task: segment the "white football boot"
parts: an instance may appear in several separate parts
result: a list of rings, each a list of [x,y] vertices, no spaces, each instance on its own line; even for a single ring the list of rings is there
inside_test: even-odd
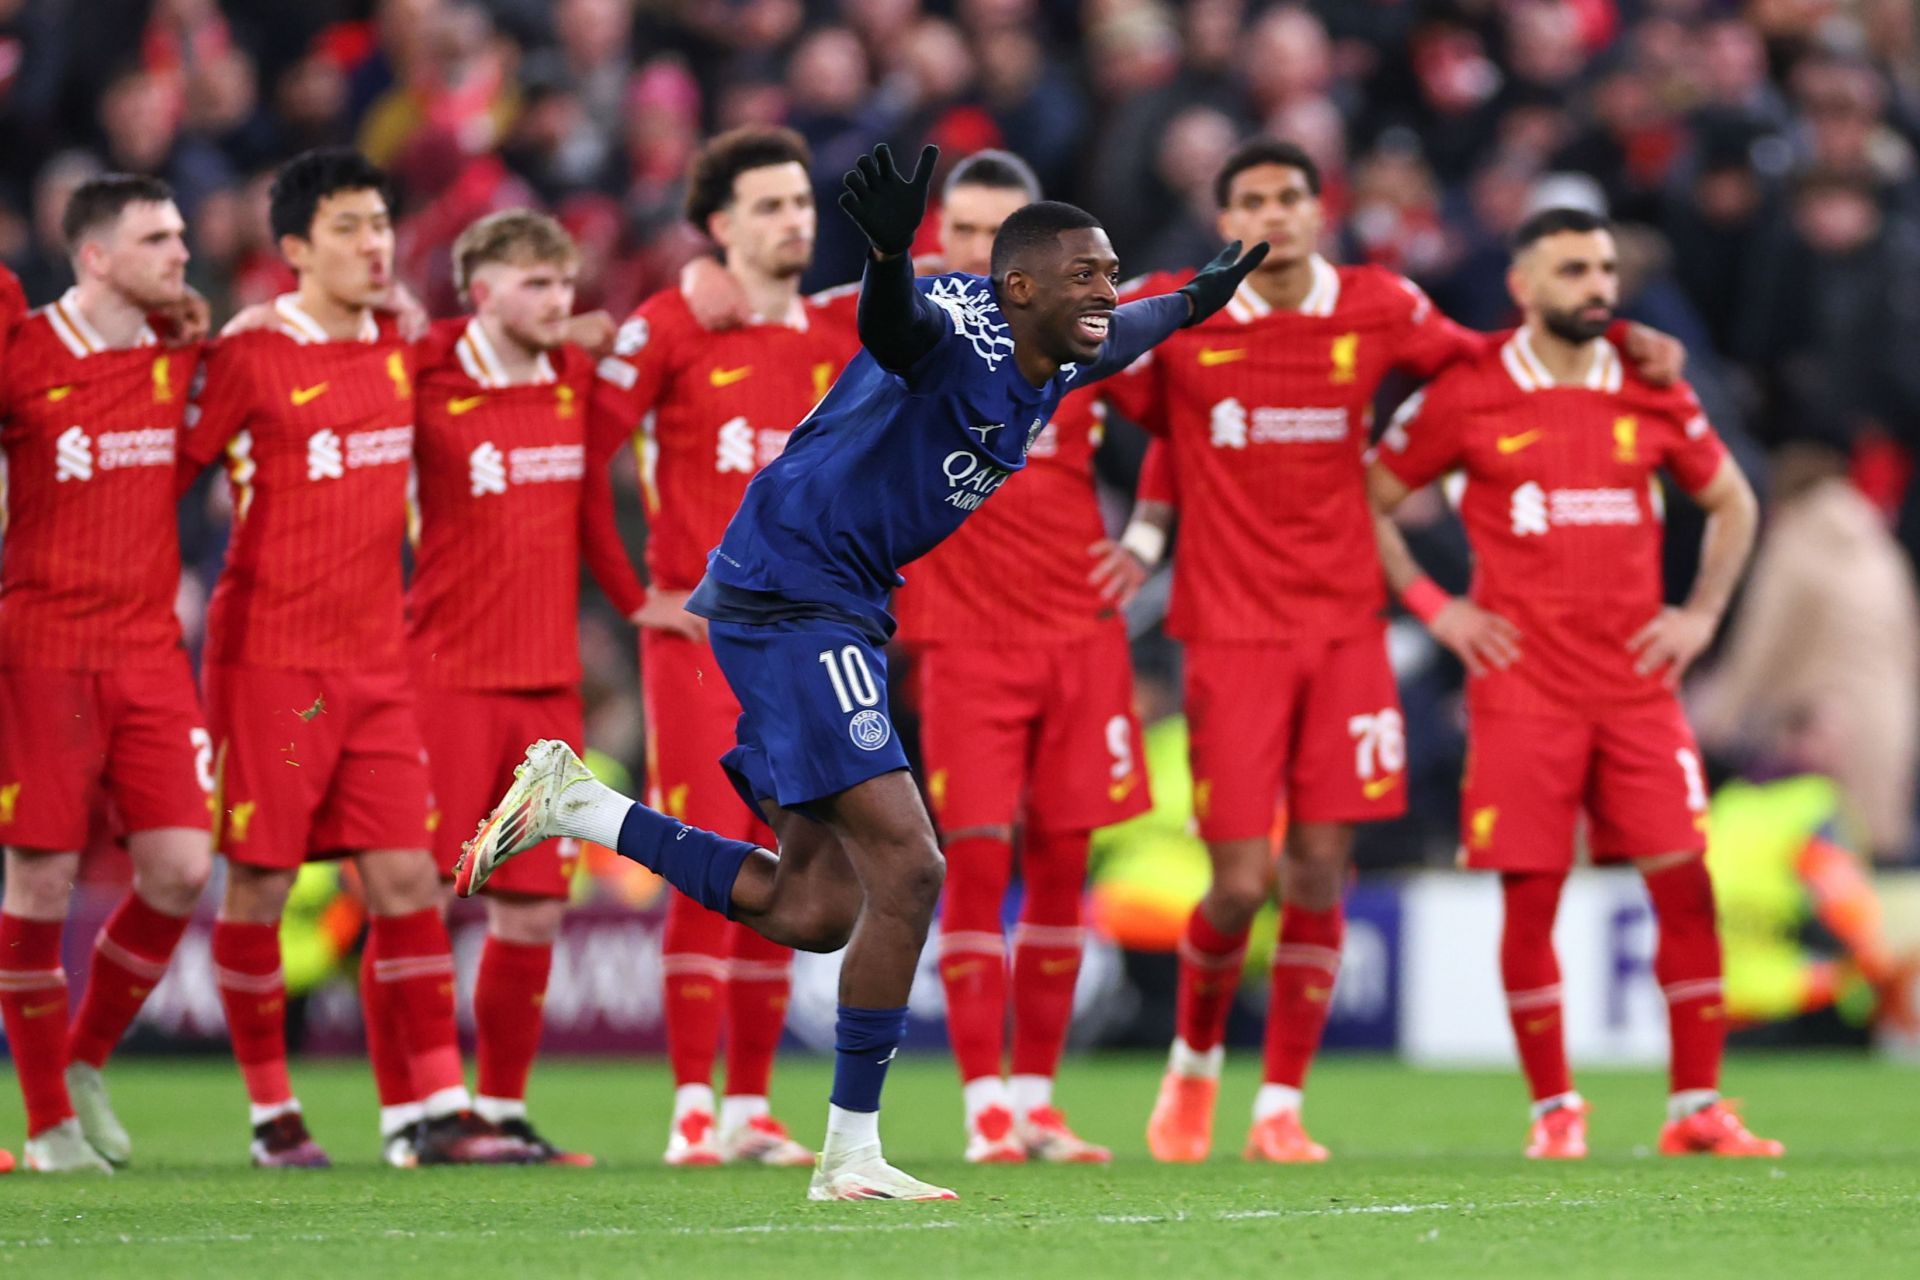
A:
[[[113,1166],[122,1167],[128,1163],[131,1153],[130,1137],[114,1112],[100,1070],[86,1063],[74,1062],[66,1068],[65,1081],[73,1108],[87,1142]]]
[[[566,791],[577,783],[594,781],[592,773],[565,742],[543,739],[528,747],[525,760],[515,768],[515,781],[465,845],[455,867],[455,891],[464,898],[477,892],[499,865],[555,834],[552,824]]]
[[[895,1168],[886,1161],[878,1143],[848,1151],[829,1165],[824,1155],[813,1173],[808,1193],[810,1201],[857,1201],[880,1200],[915,1201],[953,1201],[959,1198],[952,1190],[921,1181]]]
[[[53,1173],[63,1172],[112,1173],[114,1169],[87,1140],[78,1118],[70,1118],[34,1137],[27,1139],[23,1149],[23,1165],[30,1171]]]

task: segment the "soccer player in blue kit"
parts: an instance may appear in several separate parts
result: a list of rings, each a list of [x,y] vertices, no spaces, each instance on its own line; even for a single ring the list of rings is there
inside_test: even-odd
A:
[[[849,171],[840,204],[873,244],[857,309],[862,351],[793,434],[783,454],[755,476],[687,608],[709,619],[712,649],[742,707],[737,744],[721,761],[742,798],[764,815],[778,838],[778,854],[685,825],[598,783],[562,742],[533,745],[512,787],[468,844],[456,879],[462,895],[474,891],[503,860],[555,834],[595,841],[645,865],[703,904],[792,947],[827,952],[844,946],[829,1127],[808,1195],[814,1200],[953,1199],[955,1194],[897,1171],[882,1157],[877,1114],[886,1069],[904,1032],[911,980],[936,907],[945,868],[936,837],[888,715],[884,645],[895,626],[886,606],[903,566],[932,549],[1025,463],[1026,451],[1068,391],[1121,370],[1179,327],[1199,322],[1225,305],[1267,249],[1230,247],[1179,292],[1117,306],[1118,261],[1097,219],[1070,204],[1032,203],[1009,216],[994,241],[991,279],[957,273],[915,280],[909,250],[926,205],[937,149],[926,147],[911,178],[901,176],[883,145]]]

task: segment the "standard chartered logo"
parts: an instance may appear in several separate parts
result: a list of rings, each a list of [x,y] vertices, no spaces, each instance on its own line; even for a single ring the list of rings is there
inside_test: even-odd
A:
[[[491,442],[483,442],[470,453],[470,494],[476,497],[492,494],[504,494],[507,489],[507,474],[505,460],[500,450]]]
[[[1517,536],[1544,535],[1549,529],[1548,507],[1546,495],[1538,483],[1529,481],[1516,488],[1512,496],[1510,513],[1513,534]]]
[[[756,435],[744,416],[738,416],[722,424],[718,433],[716,455],[716,471],[723,474],[728,473],[752,474],[756,469]]]
[[[331,429],[323,428],[309,436],[307,456],[308,480],[313,481],[342,478],[344,474],[344,457],[342,443],[338,435]]]
[[[1217,448],[1245,449],[1248,442],[1248,419],[1245,409],[1237,399],[1230,398],[1215,405],[1210,415],[1211,444]]]
[[[91,439],[80,426],[73,426],[61,434],[56,440],[56,478],[58,482],[91,480],[94,467]]]

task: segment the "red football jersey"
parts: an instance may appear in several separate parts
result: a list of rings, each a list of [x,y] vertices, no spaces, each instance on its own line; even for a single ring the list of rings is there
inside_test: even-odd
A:
[[[1613,347],[1602,342],[1584,386],[1558,386],[1533,354],[1522,330],[1470,361],[1453,365],[1401,410],[1374,456],[1405,484],[1418,488],[1457,468],[1466,480],[1458,505],[1476,561],[1471,599],[1513,621],[1521,634],[1519,662],[1472,682],[1472,705],[1524,712],[1589,711],[1640,698],[1670,697],[1659,675],[1637,676],[1626,642],[1662,608],[1662,507],[1656,472],[1664,466],[1687,492],[1697,492],[1713,478],[1727,454],[1686,384],[1655,389],[1624,367]]]
[[[15,330],[0,378],[0,439],[8,464],[4,553],[0,555],[0,665],[99,671],[175,660],[182,636],[174,608],[181,573],[174,498],[177,448],[199,350],[162,350],[150,328],[143,330],[133,348],[110,349],[80,314],[71,291],[61,300],[32,314]]]
[[[588,469],[603,469],[624,440],[636,444],[649,524],[645,559],[652,584],[665,590],[691,590],[704,577],[707,553],[718,544],[754,473],[782,452],[788,436],[826,392],[859,345],[844,292],[799,301],[783,323],[761,323],[709,333],[693,317],[679,291],[655,294],[621,326],[614,351],[598,365],[589,435]],[[638,607],[639,584],[631,581],[614,602],[626,612]]]
[[[336,670],[380,668],[404,662],[401,551],[407,524],[406,496],[414,433],[413,356],[390,322],[368,314],[359,339],[335,342],[298,306],[295,294],[277,299],[278,327],[224,338],[211,347],[184,451],[189,461],[202,467],[224,451],[236,518],[226,561],[209,606],[207,656],[210,662],[287,669]]]
[[[1170,633],[1182,639],[1253,641],[1347,634],[1371,625],[1386,600],[1365,490],[1362,454],[1368,442],[1371,404],[1381,379],[1395,367],[1422,376],[1484,346],[1484,338],[1447,320],[1411,282],[1377,267],[1334,267],[1316,256],[1312,289],[1299,311],[1276,311],[1245,284],[1229,306],[1198,326],[1177,331],[1127,372],[1102,384],[1121,411],[1169,440],[1182,510],[1168,623]]]
[[[1027,451],[1028,466],[1016,474],[953,535],[902,571],[908,583],[895,593],[893,609],[903,641],[916,644],[953,642],[994,645],[1049,642],[1082,636],[1118,612],[1087,580],[1094,563],[1088,548],[1106,534],[1094,487],[1093,457],[1103,435],[1106,410],[1097,386],[1069,395]]]
[[[415,569],[408,593],[408,638],[415,669],[427,683],[450,688],[531,690],[572,685],[580,679],[577,631],[586,414],[594,368],[585,353],[571,346],[541,357],[532,382],[512,384],[479,321],[462,318],[439,323],[418,346],[415,458],[419,525]]]

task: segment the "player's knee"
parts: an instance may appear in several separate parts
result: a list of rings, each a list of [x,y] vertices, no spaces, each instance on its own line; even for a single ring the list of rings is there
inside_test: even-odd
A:
[[[1249,926],[1253,918],[1273,896],[1274,884],[1271,873],[1265,868],[1231,868],[1218,871],[1206,894],[1208,918],[1219,927],[1229,931],[1238,931]]]
[[[182,916],[190,913],[199,900],[211,876],[211,857],[203,851],[197,854],[189,852],[157,861],[136,871],[135,887],[141,898],[156,910],[166,915]]]
[[[67,913],[78,861],[75,855],[32,853],[10,849],[7,853],[3,896],[0,900],[0,909],[17,918],[40,920],[63,919]]]
[[[280,920],[295,878],[295,872],[255,868],[229,863],[226,889],[220,911],[221,919],[237,923],[274,924]]]
[[[380,915],[403,915],[438,906],[443,896],[438,868],[430,854],[423,850],[396,851],[379,851],[362,854],[358,861],[370,911]]]

